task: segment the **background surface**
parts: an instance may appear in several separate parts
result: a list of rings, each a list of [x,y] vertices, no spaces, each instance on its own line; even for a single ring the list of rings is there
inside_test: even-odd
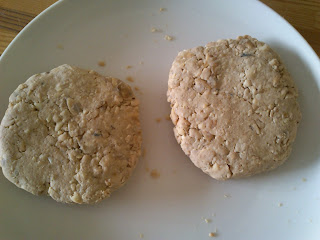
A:
[[[217,240],[241,239],[250,240],[320,240],[320,134],[320,109],[317,104],[320,100],[320,61],[301,36],[281,18],[258,1],[220,0],[186,0],[64,0],[41,16],[28,27],[2,57],[0,64],[0,120],[4,113],[10,93],[21,83],[34,73],[46,71],[64,62],[121,79],[131,76],[134,82],[126,81],[134,88],[141,103],[141,122],[145,153],[128,184],[100,204],[91,206],[61,205],[46,197],[37,197],[15,187],[0,174],[0,240],[15,239],[85,239],[106,240],[142,239],[147,240],[182,239],[186,240],[209,239],[208,233],[217,231]],[[172,122],[165,120],[170,110],[166,97],[168,71],[177,52],[192,46],[202,45],[213,39],[237,36],[245,33],[269,43],[279,54],[294,78],[300,93],[299,101],[303,116],[292,155],[286,163],[274,171],[245,179],[222,182],[215,181],[195,167],[181,150],[172,133]],[[28,22],[27,4],[19,3],[25,19],[20,21]],[[163,40],[166,33],[175,37],[174,41]],[[158,27],[163,32],[151,33],[151,27]],[[43,2],[38,2],[29,9],[34,10],[40,7]],[[156,179],[150,174],[154,170],[160,174]],[[2,23],[15,19],[14,14]],[[99,61],[105,61],[105,66],[99,65]],[[300,18],[307,19],[309,12]],[[160,13],[162,6],[168,9]],[[11,26],[19,25],[19,20]],[[296,14],[300,16],[301,8]]]
[[[301,35],[305,38],[319,56],[320,56],[320,0],[262,0],[262,2],[273,9],[288,21],[292,26],[298,30]],[[24,26],[45,9],[57,1],[55,0],[0,0],[0,56],[8,45],[13,39],[24,27]]]

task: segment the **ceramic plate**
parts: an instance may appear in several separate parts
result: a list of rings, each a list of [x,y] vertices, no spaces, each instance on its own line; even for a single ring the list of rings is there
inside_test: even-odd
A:
[[[320,239],[320,123],[320,64],[319,59],[311,48],[298,32],[277,14],[258,1],[215,0],[181,1],[158,0],[78,1],[67,0],[56,3],[33,20],[12,42],[0,59],[1,86],[0,91],[0,117],[2,118],[8,103],[8,97],[15,88],[33,74],[46,71],[64,63],[90,69],[125,80],[129,76],[135,80],[129,84],[141,90],[136,93],[141,102],[141,116],[145,154],[128,184],[101,203],[93,206],[64,205],[46,197],[34,196],[16,187],[0,174],[0,239],[101,239],[120,240],[141,238],[154,240],[175,239],[209,239],[208,233],[216,231],[216,239],[268,240],[273,239],[307,240]],[[292,75],[299,89],[299,101],[303,116],[292,154],[286,163],[275,171],[240,180],[216,181],[197,169],[181,150],[174,137],[171,122],[165,119],[170,109],[166,99],[168,73],[172,62],[179,51],[223,38],[232,38],[247,34],[267,43],[279,53]],[[158,170],[160,178],[152,178],[146,168]],[[165,40],[165,35],[174,37],[172,41]],[[103,60],[107,65],[102,67],[97,64]],[[153,27],[160,31],[151,33]]]

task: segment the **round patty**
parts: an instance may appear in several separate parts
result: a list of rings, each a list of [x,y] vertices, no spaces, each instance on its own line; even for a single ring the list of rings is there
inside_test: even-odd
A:
[[[51,196],[55,201],[70,203],[94,203],[110,196],[112,192],[122,186],[128,179],[135,167],[141,152],[141,132],[139,118],[139,103],[135,98],[130,86],[115,78],[101,76],[96,72],[84,70],[67,65],[63,65],[45,73],[34,75],[16,89],[9,98],[9,105],[0,126],[0,163],[5,177],[19,187],[36,195],[42,194]]]
[[[188,155],[194,164],[215,179],[225,179],[248,176],[273,169],[282,164],[289,156],[301,116],[297,100],[298,92],[293,81],[278,55],[268,45],[249,36],[243,36],[236,39],[221,40],[209,43],[204,47],[198,47],[180,52],[172,64],[169,76],[167,97],[171,105],[171,118],[174,125],[174,134],[183,151]]]

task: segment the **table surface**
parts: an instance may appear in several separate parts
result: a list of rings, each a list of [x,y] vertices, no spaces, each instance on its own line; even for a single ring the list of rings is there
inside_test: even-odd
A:
[[[320,57],[320,0],[261,0],[263,2],[281,15],[292,25],[293,25],[308,42]],[[55,2],[57,0],[0,0],[0,56],[8,45],[13,39],[24,27],[28,23],[41,12]]]

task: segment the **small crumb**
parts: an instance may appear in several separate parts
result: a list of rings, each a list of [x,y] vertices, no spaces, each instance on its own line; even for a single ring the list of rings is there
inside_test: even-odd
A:
[[[206,223],[210,223],[211,221],[211,219],[208,219],[206,218],[204,219]]]
[[[164,39],[168,41],[171,41],[175,39],[171,36],[167,35],[165,35]]]
[[[216,235],[214,232],[210,232],[209,235],[209,237],[215,237]]]
[[[171,172],[174,174],[178,173],[177,172],[177,170],[175,169]]]
[[[278,207],[282,207],[283,205],[283,203],[278,203]]]
[[[140,61],[139,64],[142,65],[145,63],[142,61]]]
[[[157,118],[154,120],[158,123],[160,123],[161,122],[161,118]]]
[[[159,11],[162,12],[166,11],[168,9],[164,8],[160,8]]]
[[[127,64],[126,69],[130,69],[134,67],[130,65],[128,65]]]
[[[146,172],[149,172],[150,171],[149,167],[147,167],[145,168]]]
[[[215,217],[216,215],[216,213],[212,213],[212,216]]]
[[[160,177],[160,173],[155,169],[152,169],[150,173],[150,176],[154,179],[156,179]]]
[[[134,89],[136,91],[140,94],[143,94],[139,87],[135,86]]]
[[[98,64],[99,66],[104,67],[106,65],[104,61],[99,61]]]
[[[150,31],[153,33],[159,32],[163,32],[162,31],[161,29],[158,29],[154,27],[152,27]]]
[[[129,77],[126,77],[126,80],[130,82],[134,82],[134,80],[131,76],[127,76]]]
[[[61,44],[58,44],[57,47],[58,49],[63,50],[64,48],[65,47]]]
[[[165,116],[165,119],[169,121],[171,120],[170,115],[171,114],[169,114]]]
[[[146,154],[146,150],[147,149],[143,148],[142,152],[142,156],[141,154],[142,158],[144,158]]]
[[[230,198],[232,196],[229,194],[224,194],[225,199],[226,198]]]
[[[144,234],[140,233],[139,236],[140,238],[144,238]]]
[[[308,180],[306,178],[302,178],[302,181],[305,182]]]
[[[296,187],[293,187],[293,190],[296,190]]]
[[[309,219],[309,222],[312,223],[312,219]]]

